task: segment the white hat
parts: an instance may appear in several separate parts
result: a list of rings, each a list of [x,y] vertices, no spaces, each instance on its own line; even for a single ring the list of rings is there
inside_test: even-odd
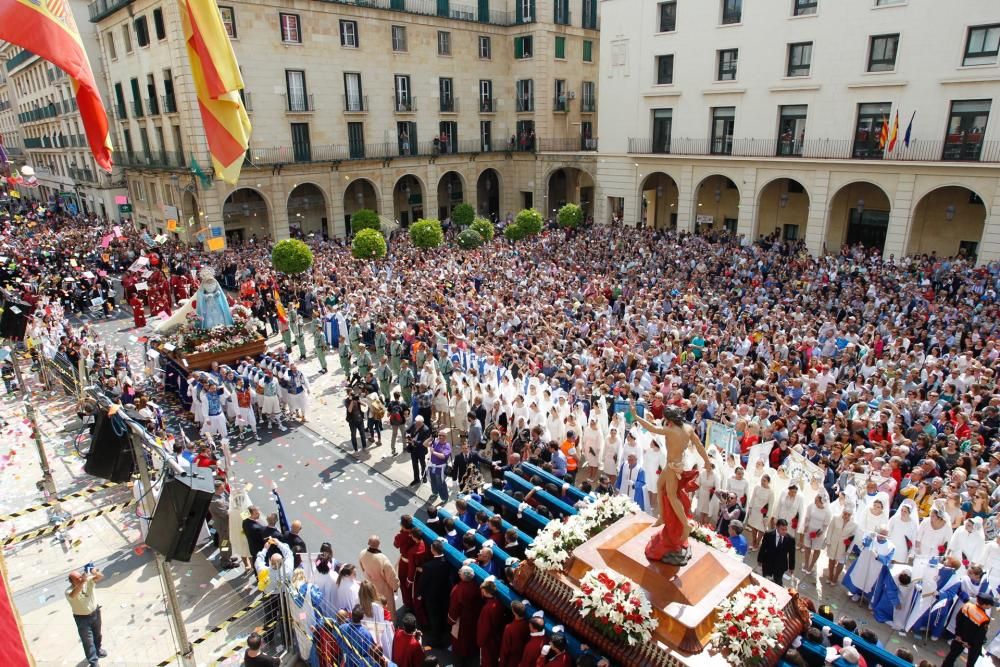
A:
[[[544,618],[544,614],[543,610],[538,610],[532,614],[532,618]]]

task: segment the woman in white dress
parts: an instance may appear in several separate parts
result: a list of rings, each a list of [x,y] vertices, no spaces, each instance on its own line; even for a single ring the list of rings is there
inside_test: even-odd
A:
[[[893,560],[898,563],[907,563],[916,541],[917,536],[918,524],[916,504],[911,499],[906,499],[901,504],[895,515],[890,518],[888,522],[889,538],[895,548]]]
[[[735,466],[733,477],[727,477],[725,484],[728,491],[736,494],[741,506],[746,506],[749,494],[749,482],[745,477],[745,472],[742,466]]]
[[[604,474],[608,476],[611,483],[613,485],[617,475],[619,453],[623,446],[623,433],[615,427],[610,427],[606,441],[604,452],[602,458],[602,470]]]
[[[646,482],[645,488],[647,499],[646,511],[655,517],[660,515],[656,491],[659,474],[666,465],[666,455],[656,437],[649,437],[647,441],[641,460]]]
[[[720,482],[714,463],[709,462],[699,470],[698,479],[699,488],[697,490],[695,495],[696,503],[696,521],[701,524],[705,524],[709,522],[713,519],[714,514],[712,506],[715,493],[719,488]]]
[[[878,494],[878,496],[869,503],[867,509],[863,510],[859,517],[856,520],[857,527],[853,548],[861,549],[864,537],[873,535],[883,529],[887,529],[888,523],[888,516],[885,510],[888,500],[884,494]]]
[[[580,447],[582,451],[582,460],[585,478],[591,481],[596,481],[599,468],[602,462],[602,454],[605,448],[604,436],[599,426],[598,417],[592,412],[587,426],[583,431],[580,441]]]
[[[971,563],[980,564],[985,546],[985,537],[980,516],[965,520],[964,525],[956,529],[949,541],[947,554],[961,560],[966,567]]]
[[[337,585],[336,580],[337,575],[332,570],[332,560],[328,554],[321,553],[315,562],[315,569],[310,583],[319,591],[321,600],[320,611],[326,617],[335,618],[337,609],[336,602]]]
[[[820,553],[826,541],[826,534],[831,521],[830,511],[827,505],[827,499],[825,491],[816,494],[813,502],[806,510],[803,524],[802,541],[804,552],[803,572],[809,575],[813,572]]]
[[[923,557],[943,557],[952,535],[952,530],[943,503],[935,502],[928,517],[921,521],[918,527],[915,549],[915,555]]]
[[[793,483],[788,486],[786,491],[780,495],[773,516],[772,523],[778,519],[783,519],[788,523],[789,531],[795,534],[801,533],[804,520],[804,503],[802,498],[799,493],[797,484]]]
[[[856,527],[853,517],[855,505],[853,501],[846,501],[843,505],[841,511],[832,517],[826,536],[826,553],[828,560],[828,567],[826,581],[831,585],[836,585],[845,566],[848,553],[856,531]]]
[[[347,610],[349,613],[359,602],[359,584],[356,578],[356,570],[354,565],[350,564],[345,564],[341,566],[336,583],[336,588],[334,596],[334,611]]]
[[[759,479],[751,495],[747,509],[746,525],[751,528],[752,550],[759,549],[762,536],[769,528],[769,520],[772,512],[775,508],[775,497],[770,485],[771,481],[770,475],[764,473]]]
[[[393,633],[393,627],[391,621],[387,622],[383,603],[372,583],[368,581],[362,581],[359,586],[359,605],[364,615],[363,623],[371,629],[375,639],[379,644],[386,658],[391,660]]]

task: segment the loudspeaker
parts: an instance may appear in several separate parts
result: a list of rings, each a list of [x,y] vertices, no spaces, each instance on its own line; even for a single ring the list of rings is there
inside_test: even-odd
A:
[[[196,469],[199,474],[167,478],[164,483],[145,540],[146,545],[161,554],[168,560],[190,561],[198,537],[214,493],[214,481],[206,469],[202,472]]]
[[[90,475],[119,483],[128,481],[136,470],[130,430],[123,420],[108,416],[104,410],[97,410],[95,417],[95,423],[92,430],[91,445],[87,454],[84,470]]]
[[[23,340],[28,322],[28,315],[30,311],[30,306],[26,304],[13,299],[5,298],[3,306],[3,312],[0,316],[0,337],[12,340]]]

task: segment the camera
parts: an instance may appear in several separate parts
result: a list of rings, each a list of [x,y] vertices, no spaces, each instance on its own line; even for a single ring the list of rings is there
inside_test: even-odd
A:
[[[90,574],[94,572],[95,568],[95,566],[93,562],[88,562],[88,563],[84,565],[83,569],[84,573],[89,575]]]

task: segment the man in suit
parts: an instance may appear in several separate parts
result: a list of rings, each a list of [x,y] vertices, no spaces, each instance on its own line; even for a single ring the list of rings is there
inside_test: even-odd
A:
[[[264,531],[264,527],[260,522],[260,510],[255,506],[248,507],[249,517],[242,522],[242,527],[248,543],[251,559],[247,559],[252,564],[252,558],[264,548],[265,538]]]
[[[788,534],[788,522],[784,519],[777,519],[774,530],[766,532],[762,540],[757,559],[762,568],[762,574],[780,586],[783,585],[782,578],[785,572],[795,568],[795,539]]]

